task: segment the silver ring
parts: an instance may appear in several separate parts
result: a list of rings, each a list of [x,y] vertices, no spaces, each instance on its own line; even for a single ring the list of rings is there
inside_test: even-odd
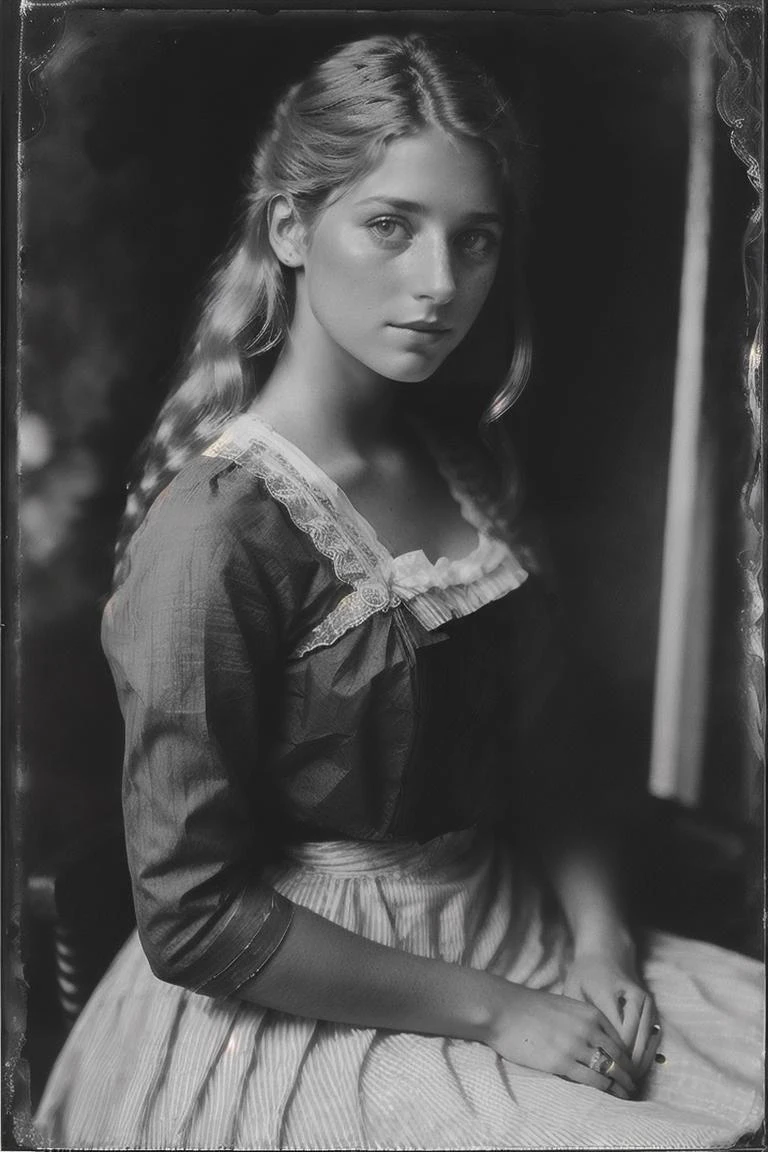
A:
[[[593,1051],[588,1067],[599,1074],[602,1075],[610,1076],[616,1066],[612,1057],[601,1047],[596,1047]]]

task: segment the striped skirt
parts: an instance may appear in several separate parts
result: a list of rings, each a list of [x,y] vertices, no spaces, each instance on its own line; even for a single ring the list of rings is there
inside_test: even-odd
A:
[[[724,1148],[758,1127],[762,1116],[762,964],[716,947],[657,933],[651,934],[644,976],[658,1003],[667,1063],[653,1066],[639,1099],[627,1101],[507,1062],[481,1043],[339,1025],[263,1010],[233,999],[216,1000],[163,983],[152,975],[135,934],[125,945],[79,1019],[51,1075],[36,1119],[43,1145],[72,1148],[405,1149],[448,1148]],[[500,844],[470,832],[451,834],[425,845],[334,842],[306,845],[271,880],[287,897],[366,937],[418,954],[487,969],[533,988],[561,991],[569,938],[532,879]]]

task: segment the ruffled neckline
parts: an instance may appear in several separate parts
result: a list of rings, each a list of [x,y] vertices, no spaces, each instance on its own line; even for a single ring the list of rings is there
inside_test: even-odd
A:
[[[422,548],[396,555],[387,548],[371,523],[357,508],[342,489],[324,469],[256,412],[250,411],[238,419],[255,421],[281,451],[284,456],[300,466],[311,481],[328,489],[347,514],[351,514],[373,549],[388,561],[388,566],[398,581],[405,583],[430,581],[430,586],[442,588],[469,581],[487,573],[489,566],[507,549],[501,540],[491,538],[488,533],[489,521],[469,496],[440,450],[436,441],[423,429],[418,430],[464,520],[474,528],[478,536],[478,543],[465,555],[455,558],[443,556],[432,562]]]
[[[467,614],[517,588],[529,575],[512,551],[494,517],[494,499],[469,456],[446,451],[431,431],[416,426],[465,520],[477,530],[478,544],[463,557],[431,560],[421,548],[394,556],[384,545],[372,525],[354,505],[340,486],[315,462],[256,413],[251,410],[234,419],[204,454],[238,462],[261,478],[271,495],[284,506],[295,525],[309,536],[318,551],[330,560],[339,579],[354,589],[318,628],[299,654],[330,643],[375,612],[404,604],[426,629],[433,629],[449,620]]]
[[[481,533],[476,547],[469,553],[461,558],[451,559],[443,557],[431,562],[422,550],[415,550],[393,558],[391,562],[391,577],[397,589],[402,592],[420,593],[433,589],[445,589],[459,585],[467,585],[495,570],[509,556],[509,549],[504,542]]]

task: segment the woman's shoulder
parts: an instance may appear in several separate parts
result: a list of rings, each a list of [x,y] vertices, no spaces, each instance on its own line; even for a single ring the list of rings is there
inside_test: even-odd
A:
[[[130,542],[128,552],[129,570],[155,572],[168,568],[180,573],[191,568],[206,578],[244,562],[250,567],[286,569],[305,566],[315,559],[305,540],[293,527],[283,508],[273,499],[265,485],[235,461],[200,454],[187,461],[155,499]]]

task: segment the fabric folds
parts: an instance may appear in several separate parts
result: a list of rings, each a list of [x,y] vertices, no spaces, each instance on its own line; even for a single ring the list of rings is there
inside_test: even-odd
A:
[[[519,587],[529,575],[505,538],[506,525],[502,515],[502,503],[495,498],[476,456],[467,450],[447,450],[436,437],[422,434],[463,516],[477,530],[478,544],[467,556],[453,560],[443,557],[432,563],[421,549],[394,557],[386,550],[374,530],[330,477],[301,451],[254,413],[247,413],[231,423],[204,455],[234,462],[264,482],[272,496],[284,506],[295,526],[308,535],[319,552],[330,560],[337,578],[353,588],[298,647],[294,655],[305,656],[316,648],[328,646],[374,614],[404,604],[427,630],[472,612]]]
[[[351,1027],[269,1012],[232,999],[212,1000],[159,982],[150,972],[136,939],[129,941],[77,1025],[69,1044],[69,1058],[50,1082],[37,1120],[53,1144],[81,1148],[385,1149],[630,1148],[701,1149],[727,1146],[759,1123],[761,1113],[760,964],[715,947],[656,933],[650,935],[646,977],[657,1001],[664,1032],[665,1066],[654,1065],[640,1100],[626,1101],[508,1062],[480,1043]],[[297,848],[294,860],[271,874],[276,888],[289,898],[364,936],[413,953],[485,969],[531,988],[559,992],[568,955],[568,939],[561,923],[544,917],[537,885],[507,849],[468,830],[421,845],[318,843]]]

